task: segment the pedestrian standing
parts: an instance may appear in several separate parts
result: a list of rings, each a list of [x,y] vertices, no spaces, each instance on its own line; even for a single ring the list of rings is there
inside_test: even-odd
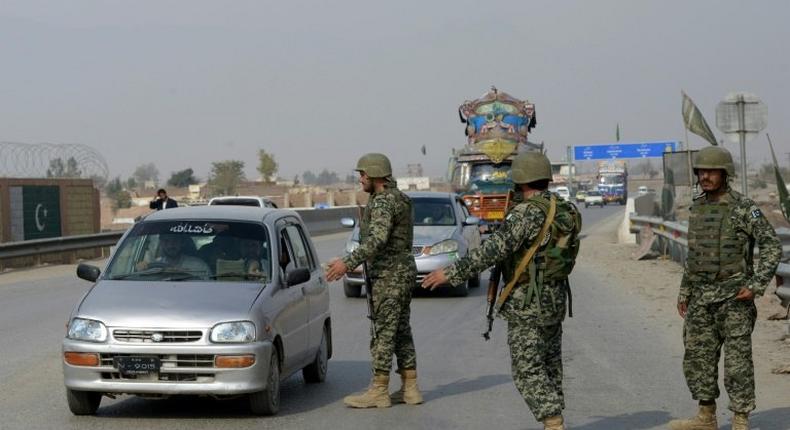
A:
[[[167,193],[165,189],[159,189],[157,192],[157,196],[151,201],[149,203],[149,208],[153,210],[158,210],[169,209],[178,207],[177,201],[168,197]]]
[[[757,312],[754,299],[763,294],[776,269],[782,254],[781,244],[773,228],[753,201],[730,188],[729,180],[734,176],[734,166],[731,155],[725,148],[710,146],[699,151],[693,163],[693,169],[703,193],[694,199],[690,212],[688,235],[688,255],[678,297],[678,313],[685,319],[683,337],[685,349],[683,371],[693,399],[699,402],[698,414],[692,418],[671,421],[668,426],[673,430],[717,430],[716,400],[719,396],[718,377],[718,365],[722,348],[724,349],[724,384],[730,399],[729,409],[733,412],[732,430],[749,430],[748,415],[755,408],[755,387],[751,337],[755,324]],[[755,266],[752,255],[755,243],[759,249],[759,263]]]
[[[562,326],[570,293],[568,278],[578,253],[581,218],[575,205],[546,190],[552,178],[550,161],[543,153],[529,152],[518,155],[512,163],[512,179],[524,199],[510,210],[501,227],[479,247],[449,267],[429,274],[423,282],[423,287],[432,289],[448,284],[459,285],[471,276],[495,265],[499,266],[507,282],[497,301],[499,313],[508,323],[508,343],[510,348],[512,373],[515,384],[534,416],[548,430],[564,430],[563,412],[565,405],[562,384]]]
[[[369,388],[361,394],[348,396],[343,400],[347,406],[357,408],[390,407],[392,402],[412,404],[419,404],[424,401],[417,384],[416,355],[410,323],[411,292],[416,283],[416,265],[412,252],[413,232],[412,203],[408,196],[397,189],[389,160],[384,154],[370,153],[360,158],[355,169],[360,175],[360,184],[370,196],[360,221],[360,238],[359,247],[344,258],[331,260],[326,272],[328,281],[338,280],[347,272],[367,261],[368,276],[372,284],[373,306],[372,316],[374,328],[370,345],[373,375]],[[388,389],[393,354],[397,359],[398,371],[402,380],[402,388],[390,396]]]

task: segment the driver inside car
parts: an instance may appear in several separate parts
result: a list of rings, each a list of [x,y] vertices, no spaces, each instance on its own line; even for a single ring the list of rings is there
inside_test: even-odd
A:
[[[202,260],[196,257],[184,254],[184,238],[176,234],[164,234],[160,236],[160,248],[161,256],[150,262],[143,260],[137,263],[136,267],[137,271],[143,271],[149,268],[158,267],[162,267],[167,270],[180,271],[192,274],[196,277],[203,278],[207,278],[210,274],[209,266]]]

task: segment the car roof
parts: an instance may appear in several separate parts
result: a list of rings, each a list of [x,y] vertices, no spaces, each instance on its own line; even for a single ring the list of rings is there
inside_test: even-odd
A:
[[[157,211],[150,214],[143,219],[147,222],[152,221],[173,221],[197,219],[202,220],[232,220],[254,222],[262,222],[265,217],[272,214],[290,215],[300,218],[296,212],[290,210],[261,207],[241,206],[194,206],[192,207],[181,207]]]
[[[239,199],[258,200],[269,201],[269,199],[265,197],[259,196],[218,196],[220,197],[215,197],[211,199],[211,201],[216,200],[235,200]]]
[[[420,191],[408,191],[404,193],[411,198],[446,198],[453,199],[457,197],[457,195],[453,193],[445,192]]]

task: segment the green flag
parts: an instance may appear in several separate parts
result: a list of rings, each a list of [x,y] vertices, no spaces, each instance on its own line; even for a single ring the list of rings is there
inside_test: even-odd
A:
[[[780,170],[769,135],[766,134],[771,152],[774,166],[777,185],[777,189],[779,197],[781,210],[786,220],[790,221],[790,195],[780,171]]]
[[[698,135],[707,141],[713,146],[717,146],[718,144],[714,135],[701,112],[687,94],[682,91],[682,113],[685,127],[693,133]]]
[[[620,130],[619,123],[617,123],[616,130],[616,141],[619,142],[620,140]]]

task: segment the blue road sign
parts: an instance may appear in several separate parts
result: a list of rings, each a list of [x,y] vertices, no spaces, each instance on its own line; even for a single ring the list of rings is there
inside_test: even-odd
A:
[[[578,146],[574,146],[574,160],[595,160],[616,159],[639,158],[660,158],[664,152],[676,151],[678,146],[678,141],[658,141],[654,142],[628,143],[619,143]]]

